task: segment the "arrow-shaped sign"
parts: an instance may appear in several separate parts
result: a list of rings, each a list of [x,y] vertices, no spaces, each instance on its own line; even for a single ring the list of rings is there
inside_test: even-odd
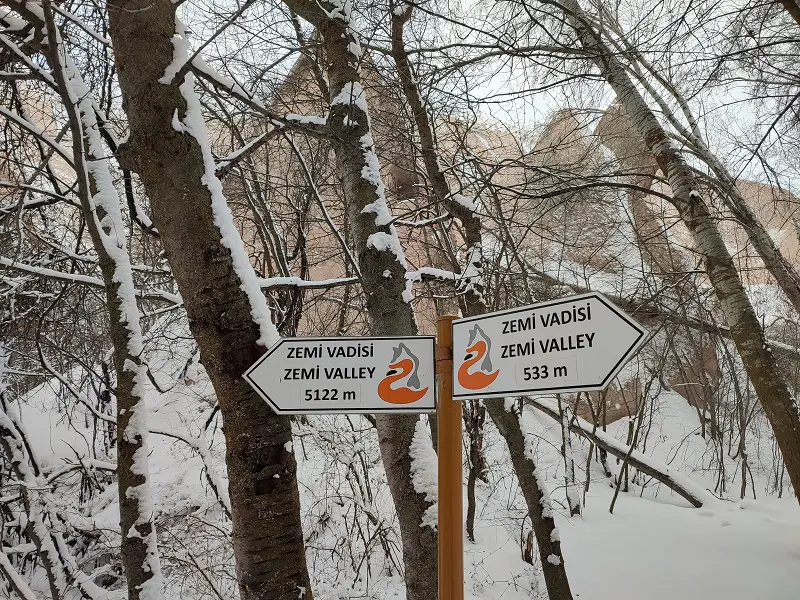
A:
[[[460,400],[515,395],[603,390],[640,347],[645,337],[645,330],[600,294],[595,292],[454,321],[453,326],[453,397]]]
[[[407,337],[284,338],[254,364],[243,376],[263,399],[268,402],[277,414],[327,413],[331,414],[354,413],[370,413],[427,412],[435,410],[434,338],[426,336]]]

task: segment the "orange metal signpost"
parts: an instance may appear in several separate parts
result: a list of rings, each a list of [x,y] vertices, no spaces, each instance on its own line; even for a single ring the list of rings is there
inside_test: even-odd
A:
[[[463,539],[462,468],[462,402],[453,400],[453,339],[452,324],[457,317],[452,315],[440,316],[437,323],[436,367],[438,383],[438,483],[438,578],[439,600],[463,600],[464,577],[463,572]]]

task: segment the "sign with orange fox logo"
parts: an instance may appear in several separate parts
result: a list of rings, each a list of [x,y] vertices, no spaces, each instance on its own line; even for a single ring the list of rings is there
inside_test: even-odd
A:
[[[547,393],[587,391],[604,389],[640,348],[645,338],[645,330],[601,294],[594,292],[483,315],[453,321],[453,398],[460,400]]]
[[[283,339],[249,369],[243,376],[260,396],[269,403],[275,412],[281,414],[334,413],[366,413],[429,412],[435,410],[434,338],[427,336],[406,337],[290,338]]]

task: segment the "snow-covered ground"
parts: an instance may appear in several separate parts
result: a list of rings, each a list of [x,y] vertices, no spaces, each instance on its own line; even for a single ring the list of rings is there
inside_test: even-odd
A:
[[[608,511],[615,489],[596,464],[592,470],[592,481],[581,516],[568,517],[560,452],[560,430],[553,420],[528,413],[526,421],[536,435],[539,464],[546,469],[549,487],[557,509],[557,523],[574,596],[602,600],[640,600],[775,599],[800,599],[800,508],[795,497],[765,497],[756,473],[757,500],[752,499],[752,491],[748,488],[748,499],[738,500],[738,485],[729,490],[733,498],[719,499],[710,494],[704,506],[697,510],[662,486],[632,487],[630,493],[620,493],[612,514]],[[518,498],[513,498],[515,486],[511,477],[505,477],[497,490],[485,485],[480,488],[485,505],[479,508],[475,545],[466,542],[466,589],[470,598],[485,600],[531,598],[532,587],[545,599],[544,585],[536,580],[535,569],[522,561],[519,541],[524,510]],[[650,439],[657,443],[646,453],[688,474],[699,484],[714,488],[714,474],[700,470],[708,450],[700,434],[696,414],[678,394],[662,393],[657,400]],[[585,461],[587,445],[574,440],[576,465]],[[628,421],[617,422],[608,429],[624,441]],[[500,442],[491,445],[501,463]],[[502,464],[492,466],[493,479],[497,479]],[[613,457],[609,462],[613,473],[618,468]]]
[[[756,500],[749,482],[746,500],[738,500],[740,482],[734,479],[721,499],[709,493],[704,507],[697,509],[655,482],[635,479],[629,492],[619,494],[613,514],[608,513],[615,488],[596,462],[591,463],[591,482],[581,516],[567,517],[559,424],[529,407],[523,416],[554,501],[568,574],[576,597],[597,600],[800,599],[800,508],[795,497],[764,496],[769,483],[766,453],[771,442],[763,439],[751,451]],[[295,451],[297,455],[309,559],[316,599],[367,598],[404,600],[399,534],[373,428],[362,417],[326,416],[296,423]],[[211,598],[196,570],[198,565],[207,570],[225,598],[233,598],[232,553],[225,532],[229,526],[208,483],[207,472],[224,485],[224,444],[218,420],[213,422],[202,442],[207,462],[187,442],[156,433],[152,436],[150,461],[164,565],[171,598]],[[468,598],[484,600],[547,598],[536,566],[522,561],[521,542],[531,527],[500,435],[487,423],[486,450],[489,467],[488,483],[479,482],[475,542],[465,541],[465,587]],[[645,454],[682,472],[703,488],[715,489],[717,470],[709,469],[714,451],[700,435],[697,413],[679,395],[663,391],[655,400]],[[52,470],[64,461],[93,456],[89,449],[96,436],[80,407],[58,413],[53,388],[48,383],[31,393],[22,406],[22,419],[39,459]],[[201,370],[184,378],[175,378],[166,394],[148,389],[151,429],[197,442],[213,405],[213,392]],[[92,523],[103,531],[104,543],[113,548],[117,527],[116,486],[112,486],[78,508],[73,497],[58,498],[75,522]],[[582,489],[588,442],[573,439],[578,483]],[[628,425],[626,419],[609,426],[609,433],[624,441]],[[151,359],[168,372],[177,372],[187,357],[175,356],[172,365]],[[738,462],[726,457],[728,479],[737,472]],[[620,470],[614,458],[608,457],[612,473]],[[99,467],[114,458],[96,456]]]
[[[795,599],[800,597],[800,510],[795,499],[746,500],[734,502],[719,501],[699,509],[691,509],[625,496],[616,504],[614,514],[607,512],[613,491],[599,486],[588,496],[585,516],[581,519],[562,519],[559,524],[573,591],[581,598],[625,600],[722,599]]]

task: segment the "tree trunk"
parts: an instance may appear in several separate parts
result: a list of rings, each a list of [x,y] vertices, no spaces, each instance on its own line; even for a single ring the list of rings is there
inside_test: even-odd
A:
[[[413,7],[409,7],[400,13],[393,11],[391,28],[392,44],[392,53],[405,98],[410,106],[420,139],[420,152],[436,199],[449,213],[460,221],[464,228],[464,237],[467,249],[467,261],[460,280],[465,296],[466,314],[480,314],[486,310],[482,295],[484,286],[483,282],[482,227],[480,219],[466,202],[459,202],[451,191],[445,175],[440,167],[432,127],[417,84],[405,46],[403,36],[404,25],[411,17]]]
[[[286,417],[275,415],[240,376],[264,351],[264,335],[255,320],[261,319],[262,328],[271,325],[254,312],[253,299],[243,287],[243,268],[229,249],[235,229],[223,238],[216,217],[211,188],[218,180],[204,168],[203,148],[190,131],[174,129],[173,118],[187,119],[187,100],[178,85],[188,85],[187,93],[193,93],[191,81],[160,83],[175,54],[173,38],[176,34],[175,5],[168,0],[113,0],[109,3],[110,29],[125,110],[130,124],[130,140],[120,150],[121,157],[141,178],[174,275],[185,304],[190,326],[199,346],[201,358],[215,390],[224,421],[235,558],[241,600],[293,600],[312,597],[305,557],[290,421]]]
[[[412,110],[420,137],[423,160],[436,198],[448,212],[460,220],[465,230],[464,238],[468,249],[467,262],[462,279],[465,295],[465,316],[471,316],[486,313],[486,307],[483,297],[482,225],[480,220],[468,203],[457,201],[439,165],[432,128],[417,85],[403,40],[403,27],[411,16],[411,7],[404,11],[392,13],[392,53],[404,93]],[[549,596],[553,600],[570,600],[572,596],[557,531],[551,510],[545,506],[550,499],[543,487],[543,478],[539,479],[535,474],[536,466],[533,457],[526,455],[524,435],[517,415],[505,410],[503,400],[487,400],[485,404],[488,412],[507,444],[514,469],[526,502],[539,549],[544,577]]]
[[[581,507],[580,496],[575,478],[575,468],[570,425],[571,417],[568,403],[562,400],[560,393],[558,399],[560,421],[562,437],[562,442],[561,453],[564,460],[565,472],[565,493],[570,512],[570,516],[580,516],[581,512]]]
[[[800,24],[800,4],[798,4],[797,0],[780,0],[785,9],[792,17],[796,21],[799,26]]]
[[[615,43],[615,48],[634,57],[673,97],[680,107],[688,123],[688,127],[682,123],[665,100],[640,71],[634,61],[631,65],[631,72],[648,93],[656,102],[667,120],[687,142],[697,156],[707,164],[718,181],[723,203],[732,213],[737,222],[742,226],[750,242],[764,264],[797,312],[800,314],[800,274],[782,252],[763,225],[748,202],[743,196],[735,179],[713,151],[709,148],[687,101],[662,73],[646,59],[623,37],[619,43]],[[794,4],[796,16],[800,11],[800,6],[792,0],[787,0],[784,5]]]
[[[733,260],[701,195],[691,170],[680,152],[667,135],[633,83],[623,65],[604,43],[576,0],[565,0],[560,5],[576,32],[583,49],[587,51],[612,88],[666,177],[673,193],[672,202],[694,239],[696,250],[704,260],[707,273],[728,322],[734,342],[770,422],[779,445],[795,492],[800,501],[800,410],[787,385],[773,354],[767,345],[764,333],[736,270]]]
[[[761,259],[765,267],[773,276],[798,315],[800,315],[800,275],[792,264],[784,255],[741,193],[738,187],[721,164],[716,159],[710,162],[721,182],[725,196],[725,203],[732,212],[735,218],[743,227],[751,243]]]
[[[484,400],[491,418],[506,441],[514,469],[529,511],[539,551],[545,583],[550,600],[572,600],[572,595],[564,564],[558,532],[556,527],[548,493],[543,484],[544,478],[536,473],[537,466],[531,454],[526,451],[525,436],[521,429],[519,417],[516,413],[506,410],[503,399]]]
[[[48,42],[46,55],[64,105],[72,138],[73,158],[79,196],[85,222],[98,257],[105,288],[116,375],[116,421],[119,434],[117,441],[117,473],[120,509],[121,555],[127,582],[129,600],[155,600],[163,597],[163,586],[153,520],[154,508],[149,482],[147,413],[142,386],[145,376],[142,360],[143,344],[139,312],[136,302],[133,276],[127,248],[126,230],[120,210],[120,203],[105,156],[91,94],[60,40],[60,33],[55,23],[50,1],[44,0],[42,6],[46,24]]]
[[[380,172],[370,125],[366,95],[362,87],[359,68],[362,52],[358,36],[351,26],[348,6],[330,3],[313,3],[307,0],[284,0],[288,7],[315,26],[321,35],[326,63],[331,106],[327,122],[343,184],[347,216],[361,273],[370,329],[373,335],[414,335],[418,332],[405,284],[406,262],[386,202],[384,185]],[[380,449],[401,530],[408,600],[435,600],[437,596],[437,538],[434,529],[422,525],[424,513],[430,505],[414,487],[411,474],[412,458],[409,451],[418,419],[416,415],[381,415],[376,416]]]

